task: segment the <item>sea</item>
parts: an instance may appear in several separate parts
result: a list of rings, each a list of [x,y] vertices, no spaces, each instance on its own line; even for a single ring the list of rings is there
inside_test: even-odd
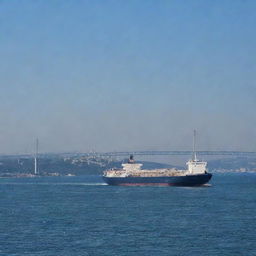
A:
[[[201,255],[214,256],[256,256],[256,173],[216,173],[207,186],[190,188],[182,187],[122,187],[106,185],[99,176],[53,177],[19,178],[0,178],[0,256],[20,256],[24,255],[35,256],[116,256],[143,256],[160,255],[177,256],[197,256]]]

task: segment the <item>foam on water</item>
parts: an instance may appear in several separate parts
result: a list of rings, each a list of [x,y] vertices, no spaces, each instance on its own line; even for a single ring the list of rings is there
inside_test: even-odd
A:
[[[66,186],[101,186],[108,185],[105,183],[74,183],[62,183],[46,182],[34,182],[36,183],[30,182],[21,182],[23,183],[17,182],[2,182],[1,185],[32,185],[44,185],[48,186],[51,185],[64,186],[68,185]]]

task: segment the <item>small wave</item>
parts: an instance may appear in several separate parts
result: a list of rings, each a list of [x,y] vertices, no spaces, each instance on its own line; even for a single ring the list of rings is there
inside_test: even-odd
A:
[[[254,173],[255,175],[256,171],[252,170],[213,170],[212,173],[225,173],[223,174],[228,173]]]
[[[177,188],[185,189],[192,190],[199,189],[200,188],[204,188],[211,187],[214,185],[207,183],[206,184],[195,186],[178,186]]]
[[[202,187],[212,187],[212,184],[210,184],[206,183],[208,184],[203,184]]]
[[[29,182],[30,183],[26,182],[22,183],[16,182],[3,182],[1,183],[0,184],[1,185],[57,185],[64,186],[62,185],[77,186],[101,186],[108,185],[105,183],[61,183],[45,182],[39,182],[41,183],[33,182],[35,183]]]

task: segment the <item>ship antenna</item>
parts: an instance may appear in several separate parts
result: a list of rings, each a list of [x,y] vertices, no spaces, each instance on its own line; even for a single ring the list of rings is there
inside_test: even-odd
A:
[[[37,175],[38,173],[38,160],[37,162],[38,155],[38,146],[39,142],[37,137],[36,142],[36,148],[34,160],[34,174]]]
[[[196,130],[194,130],[193,135],[193,159],[191,160],[196,161],[197,161],[196,150]]]

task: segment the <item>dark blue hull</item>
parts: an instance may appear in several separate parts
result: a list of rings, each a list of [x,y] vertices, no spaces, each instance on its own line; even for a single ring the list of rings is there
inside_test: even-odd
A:
[[[202,185],[206,183],[211,179],[212,175],[213,174],[207,173],[206,174],[190,175],[185,176],[159,177],[109,177],[103,176],[103,180],[108,184],[110,185],[135,186],[198,186]]]

